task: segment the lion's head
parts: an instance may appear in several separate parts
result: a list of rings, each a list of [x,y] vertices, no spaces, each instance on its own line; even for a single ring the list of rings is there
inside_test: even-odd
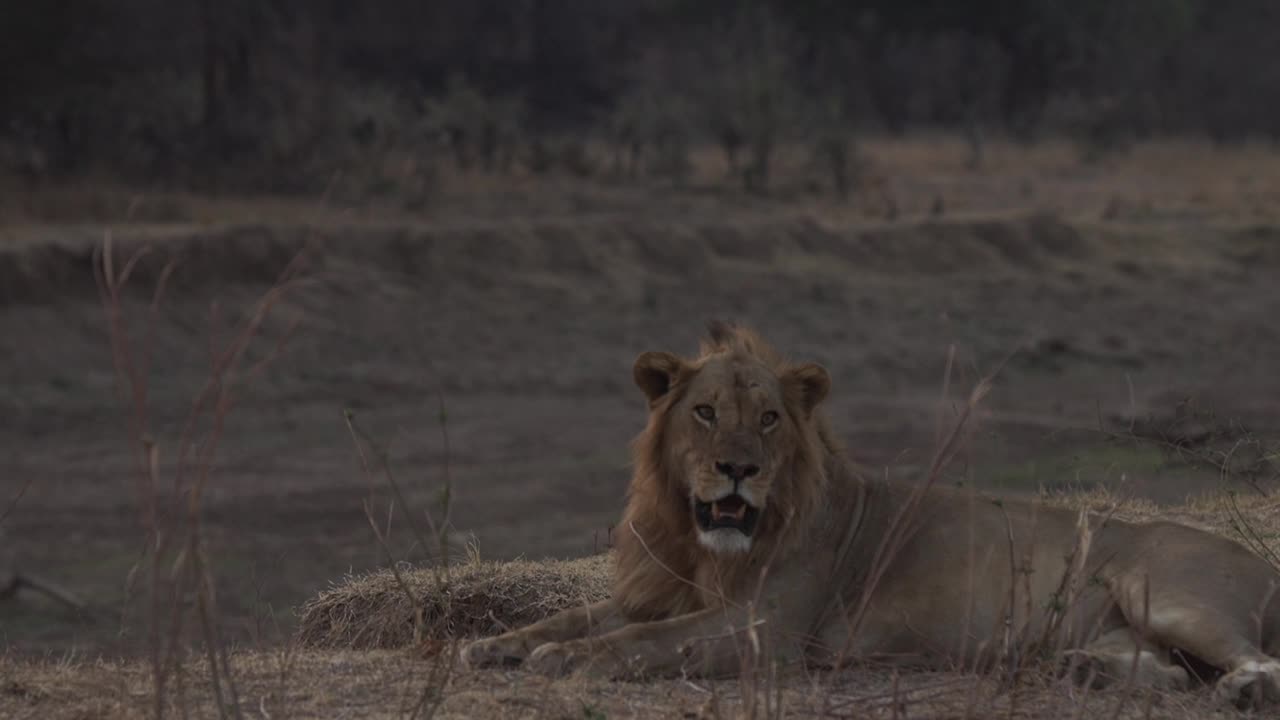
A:
[[[828,393],[830,381],[827,371],[815,363],[794,364],[784,361],[752,331],[715,321],[697,359],[685,359],[668,352],[645,352],[636,359],[633,378],[648,400],[651,423],[637,446],[638,462],[651,474],[663,475],[666,500],[681,504],[696,542],[714,553],[742,553],[750,551],[758,537],[779,533],[800,504],[812,503],[823,471],[820,460],[815,464],[816,444],[821,442],[813,413]]]

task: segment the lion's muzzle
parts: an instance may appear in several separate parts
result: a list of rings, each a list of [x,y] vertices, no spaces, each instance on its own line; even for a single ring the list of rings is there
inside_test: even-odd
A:
[[[694,498],[694,510],[695,518],[700,529],[706,531],[721,529],[736,529],[748,538],[752,535],[759,517],[759,509],[747,502],[741,495],[731,494],[714,501],[704,501]]]

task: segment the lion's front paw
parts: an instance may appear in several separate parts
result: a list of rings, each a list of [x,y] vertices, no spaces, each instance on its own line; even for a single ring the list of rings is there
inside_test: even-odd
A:
[[[480,639],[464,645],[460,651],[460,659],[464,667],[471,669],[500,666],[514,666],[520,664],[528,654],[525,644],[517,638],[502,635],[496,637]]]
[[[528,669],[549,677],[562,677],[572,674],[603,680],[635,679],[641,676],[638,663],[629,662],[612,647],[606,644],[589,640],[577,640],[563,643],[547,643],[536,648],[529,656],[525,664]]]
[[[575,652],[572,647],[573,643],[560,643],[552,642],[541,645],[533,650],[525,664],[529,670],[548,677],[563,677],[581,668],[589,658],[589,654],[581,651]]]
[[[581,674],[600,679],[612,679],[622,674],[622,670],[615,661],[615,657],[601,646],[579,641],[560,643],[547,643],[536,648],[530,655],[525,664],[528,669],[548,677],[562,677],[572,674]]]

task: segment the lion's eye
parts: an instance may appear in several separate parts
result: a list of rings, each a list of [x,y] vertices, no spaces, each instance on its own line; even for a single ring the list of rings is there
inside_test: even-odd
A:
[[[779,417],[777,413],[773,411],[766,411],[761,417],[761,425],[766,428],[774,425],[778,421]]]
[[[694,409],[699,418],[709,422],[715,420],[715,411],[711,406],[704,404],[695,407]]]

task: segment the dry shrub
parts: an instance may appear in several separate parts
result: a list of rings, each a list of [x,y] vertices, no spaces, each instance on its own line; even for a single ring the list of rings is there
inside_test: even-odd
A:
[[[500,562],[473,559],[451,568],[446,598],[429,568],[399,573],[423,608],[423,639],[432,640],[492,634],[535,622],[564,609],[608,598],[611,573],[610,556],[603,554],[572,560],[518,561]],[[415,642],[415,607],[390,569],[350,578],[307,602],[301,610],[299,641],[309,647],[366,649],[406,647]]]

